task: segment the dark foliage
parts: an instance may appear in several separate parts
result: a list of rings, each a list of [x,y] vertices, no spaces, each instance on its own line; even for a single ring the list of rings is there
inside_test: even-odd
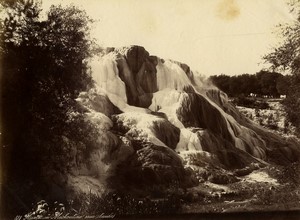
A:
[[[7,14],[1,21],[1,41],[0,45],[1,69],[1,130],[2,134],[1,153],[3,172],[4,187],[2,200],[5,196],[14,197],[8,191],[18,193],[19,203],[24,203],[22,207],[16,200],[9,203],[26,209],[26,199],[33,198],[32,194],[47,193],[47,176],[42,170],[50,167],[58,172],[65,172],[67,168],[67,161],[70,160],[69,149],[62,147],[69,141],[73,147],[88,148],[92,143],[92,126],[86,123],[74,98],[92,83],[86,60],[90,56],[93,43],[90,39],[88,33],[90,20],[86,13],[73,6],[64,7],[58,6],[52,6],[47,14],[47,20],[40,19],[41,10],[40,3],[29,0],[1,1],[1,9]]]
[[[242,106],[250,108],[261,109],[267,109],[269,108],[269,104],[266,101],[257,99],[258,98],[245,97],[244,95],[240,95],[233,99],[233,102],[235,105]]]
[[[284,40],[282,44],[264,57],[264,59],[272,65],[271,69],[275,70],[288,71],[293,75],[287,77],[284,79],[280,79],[280,83],[278,85],[278,89],[282,89],[285,90],[287,97],[283,102],[287,113],[289,121],[298,129],[298,133],[300,133],[300,72],[300,57],[299,53],[300,43],[300,4],[298,1],[294,1],[290,4],[292,12],[297,15],[295,21],[291,24],[279,25],[279,29]]]
[[[96,218],[108,218],[107,216],[113,217],[130,216],[138,216],[179,213],[181,209],[181,197],[175,190],[173,193],[169,193],[163,198],[157,199],[143,198],[139,198],[129,194],[125,194],[121,192],[107,192],[100,196],[92,194],[80,194],[73,199],[68,201],[65,207],[62,203],[54,202],[53,204],[47,203],[43,200],[37,203],[33,210],[25,216],[29,218],[56,218],[73,217],[84,218],[84,216],[93,216]]]
[[[211,76],[210,79],[218,88],[226,93],[232,97],[236,97],[242,95],[248,96],[252,93],[258,96],[263,96],[265,95],[279,98],[280,94],[286,94],[284,93],[279,93],[284,91],[282,84],[282,75],[278,73],[274,72],[265,71],[261,71],[253,75],[249,74],[245,74],[234,76],[223,75],[225,74]],[[280,86],[281,90],[279,91],[277,87],[278,81],[281,76]]]
[[[288,120],[298,129],[297,133],[300,134],[300,75],[296,74],[289,77],[290,78],[289,82],[289,86],[287,89],[287,98],[282,101],[282,103],[284,106],[286,113],[287,111]]]

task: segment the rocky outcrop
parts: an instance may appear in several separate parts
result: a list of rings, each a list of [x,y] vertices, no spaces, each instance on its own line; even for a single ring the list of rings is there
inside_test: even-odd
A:
[[[125,113],[113,116],[115,126],[114,130],[121,132],[125,135],[131,138],[141,140],[148,141],[157,145],[166,146],[174,150],[179,140],[180,130],[169,122],[169,121],[163,118],[154,115],[142,113],[133,113]]]
[[[89,152],[85,152],[87,159],[77,166],[68,182],[76,188],[82,188],[79,182],[90,183],[91,187],[107,183],[112,187],[127,189],[136,187],[145,189],[154,185],[186,187],[198,184],[196,173],[208,166],[223,169],[225,173],[231,170],[242,169],[252,164],[262,165],[268,162],[285,163],[299,159],[300,151],[295,143],[289,142],[253,124],[242,116],[228,101],[225,93],[204,84],[191,70],[188,65],[169,60],[164,60],[151,55],[141,46],[108,49],[106,54],[94,59],[91,63],[95,87],[80,95],[77,100],[83,107],[86,120],[93,124],[98,132],[98,141]],[[224,176],[212,175],[210,181],[217,183],[237,181],[232,176]]]
[[[192,173],[185,169],[183,165],[182,160],[174,151],[166,147],[154,145],[149,143],[145,147],[139,150],[132,156],[127,159],[124,163],[120,164],[115,176],[110,180],[113,184],[117,183],[123,187],[134,187],[148,189],[154,185],[177,186],[183,186],[187,187],[195,184],[195,182],[193,182],[191,177]]]
[[[128,104],[143,107],[147,107],[151,104],[152,94],[158,90],[156,82],[157,80],[156,72],[157,58],[153,56],[150,56],[148,52],[142,47],[135,46],[137,47],[124,48],[119,50],[117,61],[118,65],[119,75],[121,79],[122,79],[126,86],[126,93],[128,100]]]
[[[187,76],[190,80],[192,84],[195,84],[195,80],[194,75],[189,66],[186,64],[176,61],[171,61],[173,62],[178,65],[179,65],[181,69],[185,72]]]
[[[109,117],[110,116],[114,114],[118,114],[122,112],[115,106],[113,104],[109,99],[105,93],[105,92],[98,88],[93,88],[88,91],[89,92],[84,92],[80,93],[80,94],[76,100],[80,103],[82,107],[86,109],[86,111],[88,111],[92,110],[96,112],[100,112],[104,114]]]
[[[292,162],[299,161],[300,157],[300,153],[299,148],[300,144],[297,140],[291,139],[286,139],[272,132],[271,132],[264,128],[259,126],[248,119],[244,116],[229,102],[226,94],[216,89],[211,89],[206,93],[210,100],[214,102],[228,114],[232,116],[239,124],[250,129],[256,136],[264,140],[266,144],[265,151],[266,157],[265,159],[270,162],[274,162],[278,164],[286,165]]]
[[[220,113],[216,107],[210,104],[208,100],[201,95],[194,92],[190,92],[182,94],[182,99],[180,108],[177,109],[177,114],[179,119],[185,127],[196,127],[206,129],[220,135],[221,137],[230,142],[232,142],[232,136],[230,133],[225,117]]]

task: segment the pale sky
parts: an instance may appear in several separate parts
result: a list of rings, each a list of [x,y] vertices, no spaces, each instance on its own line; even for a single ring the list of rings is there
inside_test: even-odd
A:
[[[92,19],[100,20],[94,26],[92,33],[100,45],[110,47],[118,47],[132,45],[140,45],[146,48],[152,55],[156,55],[162,58],[175,60],[186,63],[193,69],[205,75],[220,74],[222,73],[232,75],[246,73],[255,73],[264,67],[261,57],[278,44],[279,38],[273,33],[277,24],[291,22],[293,19],[285,0],[62,0],[42,0],[45,10],[52,4],[60,3],[64,5],[72,3],[85,9]]]

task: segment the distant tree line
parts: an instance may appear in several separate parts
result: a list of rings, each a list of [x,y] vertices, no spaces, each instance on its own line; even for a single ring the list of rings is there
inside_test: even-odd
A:
[[[243,74],[235,76],[231,76],[223,74],[219,75],[214,75],[210,77],[210,79],[214,85],[232,97],[237,97],[242,95],[244,96],[248,96],[252,93],[259,97],[262,96],[274,97],[275,98],[281,95],[286,95],[289,83],[291,77],[288,75],[283,75],[278,73],[263,70],[255,74]]]

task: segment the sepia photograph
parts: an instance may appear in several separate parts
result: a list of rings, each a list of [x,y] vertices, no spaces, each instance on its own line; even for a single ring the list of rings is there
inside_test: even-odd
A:
[[[0,219],[26,220],[33,219],[274,219],[300,219],[300,0],[71,0],[0,0],[0,207]]]

